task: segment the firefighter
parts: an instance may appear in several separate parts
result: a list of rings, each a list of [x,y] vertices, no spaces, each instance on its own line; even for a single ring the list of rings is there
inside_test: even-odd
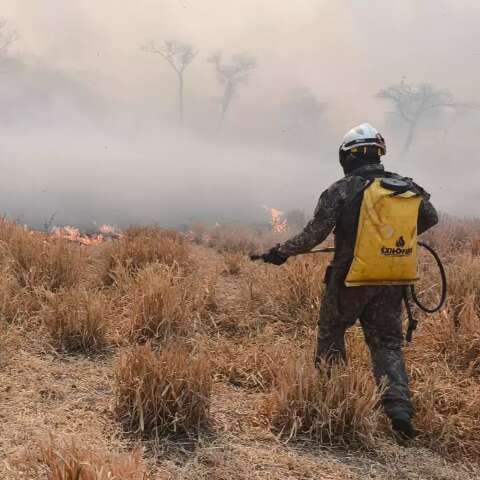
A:
[[[438,223],[437,212],[429,200],[431,196],[411,179],[386,171],[381,163],[381,158],[386,152],[385,142],[381,134],[367,122],[351,129],[345,136],[339,150],[339,160],[345,175],[321,194],[313,218],[299,234],[261,256],[266,263],[281,265],[290,257],[307,252],[325,240],[334,228],[335,256],[326,273],[325,280],[326,286],[321,305],[318,327],[316,358],[317,368],[321,361],[346,360],[344,333],[359,320],[371,355],[374,376],[377,384],[386,383],[382,404],[396,434],[406,440],[416,437],[412,422],[413,410],[402,348],[403,341],[402,316],[403,283],[413,283],[392,277],[384,279],[378,284],[371,280],[363,284],[359,282],[352,284],[346,281],[355,263],[363,264],[354,257],[359,247],[359,223],[362,218],[362,205],[368,186],[375,182],[386,181],[395,184],[407,185],[407,190],[418,199],[417,210],[413,219],[412,238],[416,246],[416,233],[421,234]],[[393,252],[392,255],[376,257],[389,262],[402,261],[401,256],[405,257],[412,253],[413,248],[404,248],[406,238],[400,235],[391,248],[383,247],[383,252]],[[364,246],[369,243],[369,228],[362,228]],[[368,274],[368,267],[360,269],[364,274]],[[400,270],[390,267],[389,272]],[[367,211],[365,217],[372,216]]]

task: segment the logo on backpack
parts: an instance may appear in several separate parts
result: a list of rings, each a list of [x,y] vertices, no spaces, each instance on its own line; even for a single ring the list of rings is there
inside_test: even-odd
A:
[[[381,256],[406,257],[413,255],[413,248],[405,248],[405,241],[403,237],[404,236],[400,236],[395,244],[395,248],[383,246],[381,249]]]

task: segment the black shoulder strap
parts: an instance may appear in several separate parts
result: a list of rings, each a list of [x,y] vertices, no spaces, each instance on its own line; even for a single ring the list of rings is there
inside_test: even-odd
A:
[[[361,187],[362,188],[357,189],[348,196],[345,201],[336,218],[336,226],[339,220],[346,208],[347,208],[351,205],[363,194],[366,189],[370,187],[375,180],[375,178],[367,178],[362,176],[361,178],[365,181]]]
[[[367,178],[363,177],[365,181],[362,187],[356,191],[352,192],[352,193],[345,201],[343,208],[345,208],[353,203],[359,196],[363,194],[366,189],[370,187],[375,180],[375,178]]]

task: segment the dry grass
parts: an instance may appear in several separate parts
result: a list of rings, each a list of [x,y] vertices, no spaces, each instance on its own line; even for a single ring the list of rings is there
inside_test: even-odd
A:
[[[478,421],[478,417],[480,410],[480,388],[478,381],[453,374],[447,365],[438,363],[435,366],[412,372],[413,383],[412,387],[414,402],[416,410],[415,424],[420,434],[420,441],[432,449],[452,459],[467,458],[475,462],[480,461],[480,425]]]
[[[471,251],[472,255],[477,257],[480,256],[480,237],[479,237],[472,239]]]
[[[222,340],[215,343],[211,355],[217,378],[253,391],[268,391],[274,383],[275,377],[279,372],[279,365],[283,364],[284,358],[289,356],[294,348],[293,342],[283,341],[275,341],[271,338],[253,340],[251,343]]]
[[[414,362],[419,362],[429,363],[437,361],[446,363],[451,371],[466,377],[480,375],[480,318],[475,308],[476,301],[473,297],[466,299],[463,306],[461,320],[455,324],[454,309],[445,309],[445,315],[435,317],[430,321],[423,322],[423,335],[419,337],[420,343],[414,354]]]
[[[103,349],[108,343],[108,331],[114,315],[112,301],[103,292],[81,288],[63,291],[49,296],[45,307],[40,313],[40,317],[46,326],[55,347],[63,351],[75,353],[77,352],[90,353]]]
[[[87,268],[87,254],[78,246],[58,238],[50,238],[38,233],[32,232],[23,227],[5,220],[0,220],[0,312],[3,318],[9,322],[23,320],[33,323],[32,318],[43,306],[46,296],[53,292],[76,287],[83,282]]]
[[[123,238],[119,241],[102,246],[102,260],[100,264],[100,276],[105,285],[115,284],[151,264],[157,263],[169,266],[177,265],[181,267],[187,267],[189,260],[188,248],[182,236],[175,232],[161,229],[156,227],[132,227],[124,233]]]
[[[467,253],[459,253],[453,262],[448,265],[447,273],[448,279],[448,303],[451,308],[454,321],[457,325],[463,322],[465,317],[467,317],[472,313],[468,309],[474,308],[473,314],[480,315],[480,258],[474,257]]]
[[[443,315],[439,315],[424,323],[412,349],[408,353],[407,362],[412,380],[412,391],[416,411],[415,424],[420,433],[420,442],[450,458],[468,458],[475,462],[480,461],[480,425],[478,421],[480,408],[480,322],[475,306],[475,299],[466,299],[460,324],[455,324],[454,310],[448,308]]]
[[[300,455],[281,445],[275,444],[267,447],[260,444],[252,446],[235,443],[234,445],[219,445],[206,446],[200,449],[193,460],[176,472],[175,479],[182,480],[309,480],[317,479],[328,480],[361,480],[349,468],[342,465],[337,461],[324,455]]]
[[[192,353],[191,349],[179,344],[172,344],[156,353],[148,343],[121,353],[115,369],[115,387],[116,409],[118,415],[128,429],[155,438],[170,434],[195,434],[208,423],[212,380],[211,366],[203,353]]]
[[[22,317],[25,312],[31,310],[26,303],[31,304],[32,297],[31,292],[25,292],[25,288],[21,288],[15,277],[9,272],[7,268],[4,268],[0,273],[0,313],[2,318],[8,322],[13,322]]]
[[[480,222],[478,218],[460,219],[442,213],[438,226],[430,230],[422,236],[422,240],[426,241],[442,254],[445,257],[451,257],[462,251],[470,251],[470,253],[475,251],[476,240],[480,237]]]
[[[224,254],[225,263],[226,267],[224,271],[226,274],[233,275],[238,275],[242,270],[242,265],[246,262],[246,258],[244,254],[235,252],[233,253],[228,252]]]
[[[80,247],[69,243],[65,240],[57,238],[51,238],[47,239],[41,235],[30,232],[19,226],[7,225],[8,235],[4,236],[5,240],[0,243],[0,258],[4,266],[21,286],[30,289],[41,288],[51,291],[56,291],[63,288],[69,288],[78,284],[82,277],[86,266],[86,257]]]
[[[320,302],[324,287],[323,280],[327,258],[316,255],[291,259],[281,267],[270,266],[256,263],[250,266],[244,278],[242,303],[248,309],[262,315],[268,316],[275,321],[283,321],[288,328],[296,328],[300,326],[313,327],[316,323]]]
[[[220,226],[208,231],[203,231],[201,235],[202,242],[208,246],[222,253],[234,253],[247,254],[267,249],[286,238],[285,235],[274,234],[264,229],[252,229],[239,226],[235,227],[230,226]]]
[[[217,446],[199,447],[206,455],[184,452],[157,463],[158,468],[179,472],[180,478],[315,478],[322,452],[311,456],[308,470],[303,442],[279,444],[264,422],[267,417],[275,434],[280,432],[285,440],[307,440],[309,445],[375,446],[381,458],[391,439],[377,406],[378,394],[371,378],[369,356],[358,328],[348,334],[349,365],[315,371],[311,346],[323,288],[323,275],[330,256],[314,255],[289,260],[282,268],[245,261],[244,252],[259,251],[274,243],[273,237],[244,229],[245,236],[226,229],[202,233],[202,243],[209,242],[222,254],[155,228],[133,228],[120,241],[88,249],[28,232],[15,224],[0,224],[0,314],[14,333],[2,358],[5,375],[18,376],[5,387],[5,402],[10,407],[4,421],[11,425],[0,448],[7,453],[38,429],[34,411],[61,433],[74,430],[108,444],[131,448],[130,437],[121,434],[119,418],[126,429],[156,441],[146,443],[161,451],[159,437],[178,434],[197,434],[203,426],[212,424],[227,455],[219,454]],[[420,320],[419,330],[407,352],[419,439],[410,450],[402,451],[404,471],[384,468],[377,478],[456,478],[452,473],[427,476],[416,462],[417,453],[438,459],[435,472],[444,472],[444,459],[479,463],[480,358],[480,260],[475,250],[476,222],[459,222],[437,230],[432,238],[445,260],[450,283],[450,296],[444,312]],[[124,457],[126,464],[104,451],[57,445],[45,447],[44,461],[34,460],[41,472],[28,478],[88,478],[133,478],[143,467],[128,469],[132,457]],[[111,369],[112,356],[63,358],[62,362],[34,346],[32,330],[38,328],[40,319],[48,327],[54,345],[60,350],[90,352],[111,344],[112,352],[121,347],[117,364]],[[337,478],[366,478],[370,473],[355,449],[347,453],[356,473]],[[106,381],[99,389],[79,384],[99,368]],[[20,394],[37,381],[56,394],[43,397],[31,387],[32,396]],[[116,419],[110,412],[109,373],[113,376]],[[63,375],[70,368],[83,362],[89,363],[80,375]],[[271,449],[282,448],[275,459],[270,458]],[[17,365],[9,358],[21,351]],[[125,347],[125,341],[147,344]],[[92,420],[102,428],[88,429]],[[336,467],[332,467],[331,478],[336,478]]]
[[[447,232],[439,231],[436,240],[440,250],[445,251],[447,245],[456,245],[456,249],[445,254],[449,291],[447,306],[443,311],[433,316],[421,319],[419,331],[407,353],[407,363],[411,372],[413,396],[417,413],[415,421],[420,434],[420,442],[450,458],[466,457],[476,462],[480,461],[480,432],[478,418],[480,407],[480,387],[479,383],[480,365],[480,265],[478,257],[471,256],[469,237],[465,232],[474,227],[467,223],[455,226],[447,225]]]
[[[462,317],[457,325],[450,323],[450,344],[447,349],[447,360],[450,366],[456,366],[464,370],[467,376],[476,374],[480,376],[480,313],[478,309],[478,300],[475,294],[473,294],[465,300],[464,307],[462,311]]]
[[[369,373],[354,364],[335,364],[331,365],[323,364],[318,370],[314,368],[312,354],[303,352],[292,355],[279,365],[274,389],[266,404],[267,412],[273,427],[289,440],[301,438],[313,439],[323,444],[345,444],[372,447],[379,432],[379,412],[377,407],[380,395]]]
[[[126,308],[124,330],[124,335],[132,341],[143,342],[149,339],[155,339],[164,340],[173,335],[185,335],[192,326],[192,309],[189,303],[187,286],[175,267],[161,266],[153,266],[138,273],[132,286],[126,297]]]
[[[32,478],[43,478],[45,474],[49,480],[147,480],[147,470],[143,462],[140,450],[129,454],[113,454],[94,450],[87,447],[79,446],[73,439],[69,443],[55,442],[51,439],[40,446],[38,452],[26,454],[20,468]]]
[[[194,275],[184,275],[176,266],[152,265],[137,273],[131,282],[124,299],[125,306],[124,319],[121,335],[133,342],[144,342],[150,339],[164,341],[173,336],[185,336],[193,334],[205,313],[212,307],[211,290],[211,279],[199,279]]]

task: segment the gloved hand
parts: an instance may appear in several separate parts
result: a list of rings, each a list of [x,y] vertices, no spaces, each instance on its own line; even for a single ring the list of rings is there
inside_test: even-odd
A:
[[[272,248],[267,252],[263,254],[259,255],[252,255],[250,258],[253,260],[262,259],[266,263],[270,263],[278,266],[281,265],[287,261],[288,257],[278,251],[278,246]]]

